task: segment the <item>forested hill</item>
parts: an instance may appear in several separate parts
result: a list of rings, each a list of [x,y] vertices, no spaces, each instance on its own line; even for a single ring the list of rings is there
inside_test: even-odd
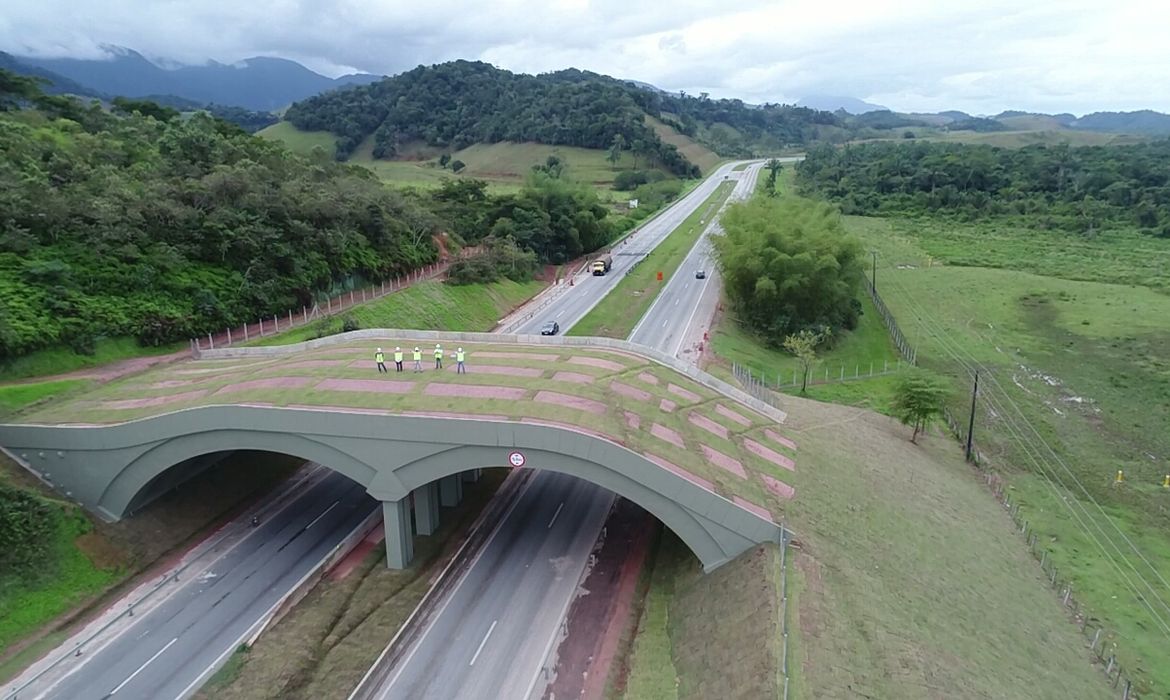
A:
[[[431,145],[457,150],[473,144],[515,140],[609,150],[615,143],[655,158],[662,167],[679,176],[695,176],[698,170],[672,146],[664,143],[646,123],[646,114],[663,119],[685,134],[703,137],[707,127],[721,124],[744,133],[749,140],[766,135],[779,144],[803,144],[816,137],[819,125],[840,125],[838,116],[805,108],[771,106],[751,108],[736,100],[714,100],[662,93],[604,76],[573,69],[533,76],[501,70],[482,62],[459,61],[415,69],[367,86],[320,95],[292,105],[284,117],[303,130],[326,130],[338,135],[338,157],[348,157],[364,139],[374,135],[374,157],[392,159],[403,144],[421,140]],[[722,155],[741,155],[734,146],[722,148]]]

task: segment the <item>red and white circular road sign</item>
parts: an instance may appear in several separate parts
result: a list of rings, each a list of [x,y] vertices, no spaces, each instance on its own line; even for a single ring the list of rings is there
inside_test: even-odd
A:
[[[508,455],[509,462],[512,466],[518,468],[524,466],[526,459],[522,452],[514,451]]]

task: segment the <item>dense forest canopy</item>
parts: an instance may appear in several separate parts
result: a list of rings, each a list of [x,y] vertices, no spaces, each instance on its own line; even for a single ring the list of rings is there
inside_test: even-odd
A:
[[[0,70],[0,362],[43,347],[65,343],[83,352],[99,337],[130,335],[149,345],[179,340],[313,302],[318,294],[363,279],[374,283],[436,260],[435,234],[449,231],[457,241],[477,243],[490,236],[513,273],[518,259],[560,262],[608,243],[615,225],[591,188],[535,172],[520,193],[491,197],[484,182],[459,180],[428,195],[388,188],[366,169],[334,162],[330,157],[304,158],[203,112],[185,118],[174,109],[139,100],[119,100],[113,112],[63,96],[41,95],[35,81]]]
[[[698,176],[698,170],[672,145],[663,143],[644,120],[644,113],[631,96],[632,90],[615,81],[566,79],[562,74],[535,76],[515,74],[478,62],[459,61],[418,69],[366,86],[322,94],[292,105],[284,117],[300,129],[330,131],[338,135],[337,155],[348,157],[367,136],[374,135],[374,157],[393,158],[403,143],[420,140],[432,145],[457,150],[476,143],[523,141],[601,149],[610,147],[618,134],[630,146],[655,159],[670,172],[683,177]]]
[[[664,120],[683,133],[700,139],[728,156],[751,155],[751,144],[763,141],[780,146],[811,142],[824,126],[843,126],[839,116],[806,108],[775,105],[749,106],[738,100],[719,100],[651,90],[598,74],[571,69],[536,76],[511,73],[481,62],[459,61],[414,69],[371,85],[320,95],[292,105],[284,117],[300,129],[331,131],[339,136],[338,157],[348,157],[362,141],[373,134],[375,158],[393,158],[403,143],[421,140],[431,145],[456,150],[479,142],[524,141],[602,149],[610,149],[618,135],[625,148],[653,159],[668,172],[685,177],[698,175],[697,170],[673,145],[663,143],[645,120],[646,114]],[[714,126],[735,137],[711,137]]]
[[[1170,237],[1170,139],[1133,145],[1080,147],[1056,146],[1033,146],[1017,149],[926,142],[865,144],[835,148],[825,146],[812,149],[797,167],[798,186],[807,193],[819,193],[840,204],[846,214],[916,213],[941,213],[971,219],[989,216],[1020,216],[1039,226],[1083,232],[1109,227],[1136,227],[1158,236]]]

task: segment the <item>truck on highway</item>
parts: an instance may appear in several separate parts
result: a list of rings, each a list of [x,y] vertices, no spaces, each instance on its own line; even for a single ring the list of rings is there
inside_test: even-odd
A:
[[[612,255],[606,254],[596,259],[592,264],[591,268],[593,276],[603,276],[612,269]]]

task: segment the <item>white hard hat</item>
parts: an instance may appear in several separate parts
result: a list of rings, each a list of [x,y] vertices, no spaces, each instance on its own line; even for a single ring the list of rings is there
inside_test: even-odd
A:
[[[456,350],[459,352],[463,352],[463,350],[461,347]]]
[[[396,347],[395,350],[396,352],[401,350],[401,348],[400,347]]]
[[[436,344],[435,348],[440,348],[441,346],[440,344]]]
[[[420,349],[417,345],[414,349],[414,351],[419,351]]]
[[[382,348],[380,347],[378,347],[376,351],[378,352],[382,352]]]

